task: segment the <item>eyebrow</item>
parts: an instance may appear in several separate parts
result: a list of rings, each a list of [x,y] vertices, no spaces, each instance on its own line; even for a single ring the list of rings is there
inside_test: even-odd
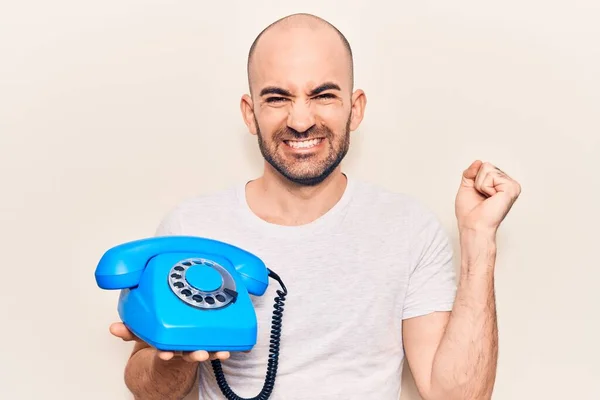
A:
[[[266,87],[261,90],[260,95],[261,96],[263,96],[269,94],[279,94],[279,95],[291,97],[292,96],[290,92],[284,89],[277,87],[269,86],[271,87]]]
[[[270,86],[262,89],[260,93],[260,96],[271,94],[275,94],[285,96],[292,97],[291,92],[282,88],[274,86]],[[312,96],[316,95],[327,90],[341,90],[341,88],[336,84],[332,82],[327,82],[322,84],[311,91],[308,95]]]
[[[328,82],[319,86],[311,91],[310,94],[311,96],[316,95],[324,91],[329,90],[336,90],[341,91],[340,86],[332,82]]]

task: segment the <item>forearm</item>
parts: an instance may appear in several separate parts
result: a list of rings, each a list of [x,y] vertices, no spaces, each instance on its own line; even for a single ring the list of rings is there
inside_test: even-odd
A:
[[[150,347],[146,347],[134,353],[128,361],[125,371],[125,383],[136,399],[143,400],[167,400],[171,399],[176,400],[180,400],[186,396],[190,391],[195,381],[198,365],[197,363],[188,362],[182,359],[174,359],[167,361],[162,360],[156,356],[156,350]]]
[[[494,271],[496,256],[495,234],[468,232],[461,232],[460,238],[461,250],[461,268],[455,304],[444,335],[434,358],[431,377],[432,399],[442,399],[479,400],[490,399],[495,381],[497,364],[498,338],[494,286]]]

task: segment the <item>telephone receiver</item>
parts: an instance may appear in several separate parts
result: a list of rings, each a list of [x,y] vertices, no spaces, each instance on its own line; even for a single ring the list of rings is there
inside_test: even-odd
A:
[[[265,384],[257,399],[268,399],[273,388],[277,368],[283,306],[287,290],[278,275],[266,267],[260,258],[249,252],[234,245],[212,239],[193,236],[159,236],[123,243],[111,248],[104,253],[95,270],[96,283],[100,288],[108,290],[120,290],[117,309],[119,316],[130,331],[142,340],[157,349],[165,351],[250,351],[256,343],[258,330],[257,319],[250,295],[261,296],[266,292],[270,278],[277,280],[282,288],[275,299],[274,312],[272,323],[270,353]],[[211,361],[220,389],[228,399],[239,399],[227,384],[219,360]]]

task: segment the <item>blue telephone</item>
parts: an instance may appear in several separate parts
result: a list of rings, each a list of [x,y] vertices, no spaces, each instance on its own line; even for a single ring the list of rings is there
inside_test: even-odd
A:
[[[260,258],[238,247],[216,240],[192,236],[160,236],[132,241],[115,246],[104,253],[96,268],[95,275],[96,283],[100,288],[110,290],[121,290],[118,303],[118,313],[124,324],[139,338],[159,350],[172,351],[243,351],[252,349],[257,340],[257,318],[249,295],[262,296],[267,289],[269,277],[278,281],[283,290],[277,290],[272,323],[270,353],[265,384],[260,394],[252,399],[267,400],[273,389],[277,368],[283,304],[288,291],[278,275],[267,268]],[[219,359],[211,362],[221,390],[227,399],[241,400],[227,385]]]

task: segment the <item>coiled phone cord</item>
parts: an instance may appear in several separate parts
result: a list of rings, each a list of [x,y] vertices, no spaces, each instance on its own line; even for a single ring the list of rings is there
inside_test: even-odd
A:
[[[274,387],[277,372],[280,344],[281,330],[283,309],[285,298],[288,293],[286,288],[281,279],[275,272],[268,270],[268,275],[279,282],[283,290],[277,290],[278,295],[275,299],[274,311],[273,313],[269,356],[265,382],[261,391],[257,396],[250,398],[243,398],[235,394],[228,384],[222,370],[220,360],[212,360],[211,362],[216,378],[218,384],[222,392],[228,400],[267,400],[270,396]]]

